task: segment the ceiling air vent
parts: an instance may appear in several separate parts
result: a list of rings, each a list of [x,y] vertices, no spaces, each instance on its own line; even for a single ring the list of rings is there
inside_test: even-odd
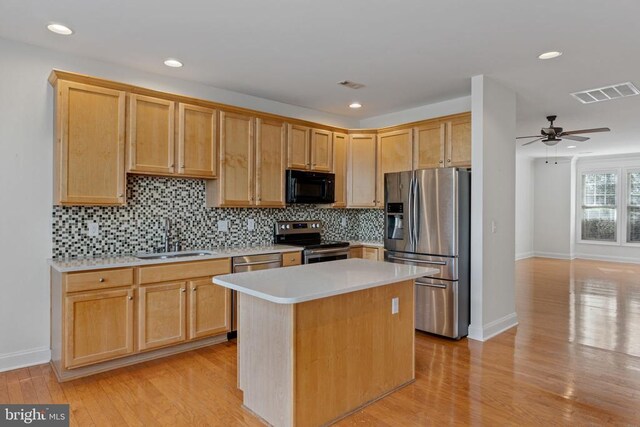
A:
[[[626,82],[605,87],[593,89],[572,93],[570,94],[583,104],[588,104],[602,101],[606,101],[619,98],[632,96],[640,94],[640,91],[630,82]]]
[[[353,89],[359,89],[365,86],[366,85],[362,84],[346,80],[344,80],[337,83],[339,84],[339,85]]]

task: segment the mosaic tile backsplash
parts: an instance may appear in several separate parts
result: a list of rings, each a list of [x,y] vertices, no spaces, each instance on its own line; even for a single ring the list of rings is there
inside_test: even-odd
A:
[[[276,220],[322,220],[325,227],[324,239],[351,240],[381,240],[383,236],[383,211],[372,209],[338,209],[322,208],[311,205],[297,205],[283,209],[207,208],[205,204],[205,184],[202,180],[136,176],[130,175],[127,182],[127,207],[53,207],[53,258],[84,257],[127,254],[158,251],[163,243],[164,222],[167,217],[172,221],[171,240],[179,239],[184,250],[239,246],[243,245],[252,246],[273,243],[273,227]],[[94,237],[88,235],[88,222],[98,223],[99,233]],[[217,231],[218,220],[228,220],[229,231],[225,233]],[[255,230],[247,231],[247,219],[255,219]],[[342,225],[342,218],[346,218],[346,226]]]

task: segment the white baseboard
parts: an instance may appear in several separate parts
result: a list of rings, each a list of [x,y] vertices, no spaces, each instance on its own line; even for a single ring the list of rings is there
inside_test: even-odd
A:
[[[611,262],[628,263],[636,264],[640,264],[640,258],[629,257],[611,256],[603,255],[585,254],[579,253],[574,256],[577,258],[591,260],[595,260]]]
[[[51,353],[49,348],[36,348],[36,349],[4,354],[0,354],[0,372],[31,366],[48,363],[51,359]]]
[[[555,259],[559,259],[570,260],[576,258],[570,254],[565,253],[543,252],[536,252],[532,255],[535,257],[551,258]]]
[[[528,252],[526,252],[518,254],[516,254],[515,259],[516,261],[533,257],[535,256],[535,253],[532,251]]]
[[[493,321],[480,328],[470,325],[468,338],[479,341],[486,341],[496,336],[509,329],[518,325],[517,315],[515,312]]]

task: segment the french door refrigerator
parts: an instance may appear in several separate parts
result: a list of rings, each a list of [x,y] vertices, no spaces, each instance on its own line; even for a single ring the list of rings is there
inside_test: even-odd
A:
[[[415,286],[415,327],[419,330],[457,339],[467,336],[470,317],[470,202],[471,172],[465,169],[453,168],[437,168],[384,174],[385,220],[384,243],[386,251],[385,261],[438,268],[437,274],[417,279]]]

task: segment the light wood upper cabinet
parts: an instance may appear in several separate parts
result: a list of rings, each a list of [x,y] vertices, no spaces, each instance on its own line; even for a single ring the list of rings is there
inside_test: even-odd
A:
[[[332,206],[341,208],[347,206],[347,168],[348,146],[348,135],[340,133],[333,133],[333,159],[335,178],[335,202]]]
[[[186,282],[174,282],[140,286],[138,302],[138,350],[144,350],[161,347],[181,342],[186,339]]]
[[[411,171],[413,167],[413,129],[404,129],[402,130],[380,133],[378,136],[378,192],[377,205],[382,206],[384,202],[384,174],[388,173],[406,171]]]
[[[181,103],[178,106],[178,174],[206,178],[217,178],[218,150],[217,143],[217,110]]]
[[[125,152],[125,92],[78,83],[59,80],[54,84],[56,104],[55,112],[54,189],[54,203],[64,205],[122,205],[126,203],[124,162]]]
[[[285,134],[285,123],[281,121],[257,118],[256,121],[256,157],[255,177],[256,193],[256,205],[266,207],[285,207],[285,153],[286,147]]]
[[[415,139],[414,165],[416,169],[440,167],[471,167],[471,115],[467,113],[445,119],[435,119],[414,128]]]
[[[348,155],[348,207],[376,207],[376,135],[372,134],[352,134],[350,137]]]
[[[128,288],[122,289],[93,291],[71,295],[64,297],[64,311],[65,315],[64,328],[64,367],[68,369],[99,362],[131,354],[134,350],[133,339],[134,312],[133,307],[133,289]]]
[[[159,174],[173,174],[175,170],[175,154],[174,135],[175,105],[174,101],[134,94],[130,94],[129,98],[128,143],[128,172]]]
[[[310,169],[309,148],[311,129],[308,127],[292,124],[288,124],[287,149],[287,167],[291,169]]]
[[[194,339],[221,334],[229,331],[231,323],[231,290],[215,285],[211,281],[211,277],[201,279],[192,280],[187,283],[188,301],[189,331],[189,340]]]
[[[222,111],[220,115],[220,148],[221,152],[220,201],[220,206],[250,206],[254,204],[254,118],[248,115],[226,112]]]
[[[330,172],[333,170],[333,149],[332,132],[318,129],[312,129],[310,146],[311,164],[311,169],[315,171]]]

